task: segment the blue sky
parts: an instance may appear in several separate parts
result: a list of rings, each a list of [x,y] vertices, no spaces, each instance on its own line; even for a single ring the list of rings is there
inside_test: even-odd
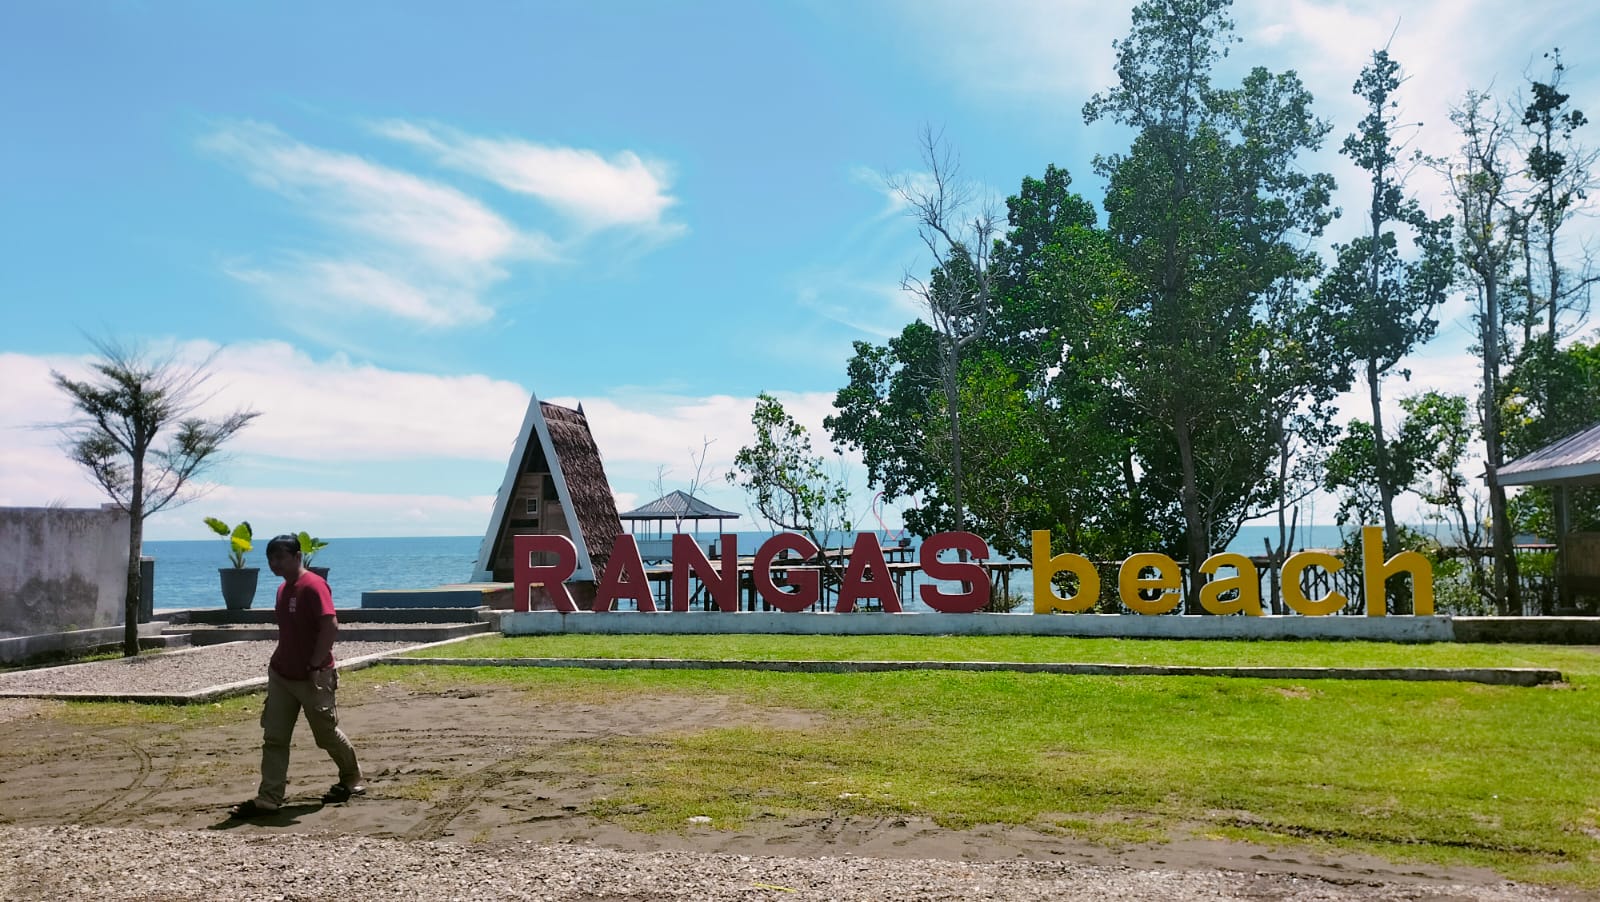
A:
[[[771,390],[819,434],[854,339],[883,341],[918,313],[897,285],[905,270],[927,271],[911,225],[883,188],[883,175],[917,170],[917,130],[931,123],[960,151],[965,174],[997,203],[1050,162],[1067,167],[1086,197],[1101,199],[1092,156],[1125,148],[1128,136],[1109,124],[1083,125],[1082,102],[1111,83],[1112,41],[1128,29],[1127,4],[1062,2],[707,3],[325,3],[21,2],[0,4],[0,198],[0,300],[7,317],[0,344],[0,505],[99,504],[97,492],[61,455],[50,432],[31,428],[67,416],[48,371],[82,372],[91,335],[116,335],[197,359],[215,350],[214,409],[248,404],[263,414],[235,443],[203,500],[150,520],[151,538],[202,538],[204,515],[329,536],[481,534],[528,396],[586,407],[623,509],[670,489],[686,487],[707,438],[707,477],[719,478],[744,440],[755,393]],[[1550,45],[1561,45],[1580,106],[1600,96],[1599,21],[1582,3],[1376,2],[1288,1],[1237,6],[1241,37],[1229,65],[1297,69],[1336,128],[1324,152],[1304,162],[1338,176],[1346,210],[1358,209],[1357,173],[1332,151],[1361,114],[1349,89],[1370,50],[1386,42],[1412,76],[1400,99],[1424,124],[1417,146],[1443,154],[1454,142],[1444,111],[1469,87],[1513,91]],[[1466,392],[1472,388],[1463,299],[1448,308],[1440,339],[1417,357],[1418,381]],[[734,511],[747,509],[739,491],[714,481],[701,494]],[[1445,212],[1425,173],[1415,185],[1425,204]],[[1342,241],[1356,225],[1348,218],[1329,233]]]

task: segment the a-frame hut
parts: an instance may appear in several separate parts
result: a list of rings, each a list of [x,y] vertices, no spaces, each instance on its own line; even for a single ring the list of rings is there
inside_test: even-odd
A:
[[[479,581],[509,582],[513,577],[512,535],[563,535],[571,538],[577,550],[577,568],[569,582],[574,583],[575,595],[583,595],[586,582],[590,592],[605,568],[613,540],[623,531],[601,458],[581,406],[575,410],[543,402],[532,395],[478,554],[476,569]]]

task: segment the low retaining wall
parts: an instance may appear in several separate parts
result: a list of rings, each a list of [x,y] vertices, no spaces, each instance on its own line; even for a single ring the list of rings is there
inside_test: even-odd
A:
[[[65,658],[73,658],[106,651],[121,651],[124,646],[124,626],[107,627],[4,638],[0,638],[0,666],[18,666]],[[140,624],[139,633],[141,638],[159,635],[162,624]]]
[[[1455,640],[1463,642],[1592,645],[1600,645],[1600,618],[1590,617],[1455,617],[1453,623]]]
[[[577,612],[532,611],[504,614],[500,630],[506,635],[607,634],[741,634],[856,635],[1021,635],[1171,639],[1306,639],[1434,642],[1455,640],[1450,616],[1343,617],[1174,615],[1158,616],[1079,614],[1065,615],[1017,614],[870,613],[704,612]]]

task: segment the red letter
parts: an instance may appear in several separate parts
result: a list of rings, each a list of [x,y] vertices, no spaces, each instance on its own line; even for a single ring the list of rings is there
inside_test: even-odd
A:
[[[514,585],[514,611],[525,612],[530,609],[529,592],[533,585],[542,585],[557,610],[563,612],[574,612],[578,609],[564,582],[575,572],[577,564],[577,551],[572,541],[564,535],[514,535],[513,540]],[[556,564],[549,566],[534,566],[530,557],[536,553],[550,553],[556,555]]]
[[[630,534],[617,535],[603,578],[597,589],[593,610],[599,612],[611,610],[617,599],[626,597],[635,599],[639,612],[657,612],[649,583],[635,538]]]
[[[780,551],[795,551],[801,555],[801,561],[817,555],[818,548],[805,537],[791,533],[783,533],[770,538],[760,547],[753,561],[752,579],[763,599],[781,611],[798,613],[815,604],[820,596],[820,580],[817,570],[790,571],[785,582],[795,588],[795,592],[787,592],[777,587],[773,581],[771,572],[773,563]]]
[[[885,613],[900,613],[901,609],[896,588],[891,578],[876,534],[859,533],[856,540],[841,584],[836,612],[848,613],[854,610],[855,599],[877,598]],[[871,581],[865,578],[869,565],[872,573]]]
[[[689,606],[689,579],[691,571],[700,579],[723,612],[738,612],[738,572],[737,537],[733,534],[722,534],[721,539],[721,563],[720,574],[715,570],[693,536],[678,533],[672,537],[672,611],[687,611]]]
[[[971,588],[959,594],[948,594],[931,585],[922,585],[919,590],[922,600],[934,610],[947,613],[971,613],[982,609],[989,599],[990,582],[986,571],[976,563],[950,562],[939,561],[938,554],[947,549],[963,551],[968,555],[979,560],[988,560],[991,551],[980,537],[969,532],[937,533],[924,541],[919,552],[920,566],[928,578],[938,580],[955,580],[968,584]]]

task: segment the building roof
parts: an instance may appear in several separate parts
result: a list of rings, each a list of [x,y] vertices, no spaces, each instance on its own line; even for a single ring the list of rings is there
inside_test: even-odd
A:
[[[1529,485],[1600,483],[1600,423],[1588,429],[1562,439],[1499,467],[1496,474],[1501,485]]]
[[[577,565],[573,580],[598,580],[609,559],[611,539],[623,532],[600,456],[581,407],[575,410],[539,401],[536,395],[531,397],[499,491],[487,530],[479,550],[475,579],[490,579],[500,544],[506,538],[511,502],[519,474],[526,469],[528,460],[541,452],[549,467],[557,498],[568,515],[566,524],[577,551]]]
[[[581,408],[575,410],[540,401],[541,409],[570,502],[570,509],[577,517],[581,539],[587,546],[588,555],[595,573],[603,573],[609,560],[611,540],[623,532],[613,496],[598,449]]]
[[[680,490],[675,490],[667,495],[618,516],[623,520],[665,520],[738,519],[740,514],[719,509]]]

